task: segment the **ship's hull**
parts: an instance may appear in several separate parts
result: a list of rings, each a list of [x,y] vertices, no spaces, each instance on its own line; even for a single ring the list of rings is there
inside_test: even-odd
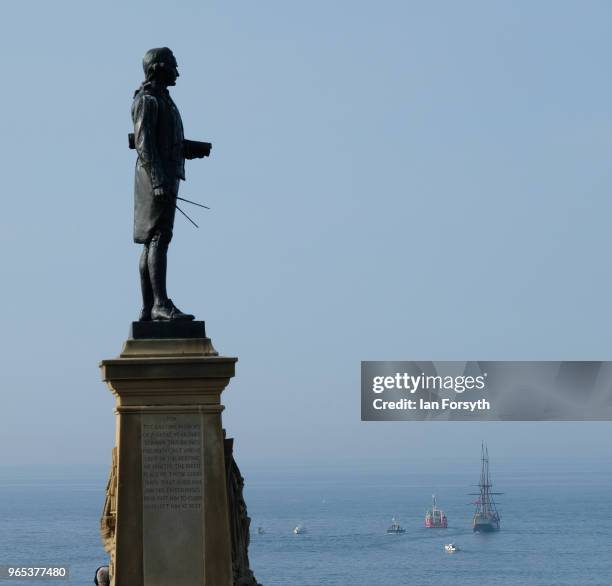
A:
[[[474,515],[473,520],[473,532],[494,532],[499,530],[500,524],[498,515],[484,514],[483,513]]]
[[[473,532],[488,533],[495,532],[499,531],[499,527],[494,526],[490,525],[475,525],[473,528]]]
[[[482,522],[478,523],[473,523],[473,532],[479,532],[486,533],[499,531],[500,528],[498,524],[490,522]]]
[[[425,521],[425,527],[428,528],[447,528],[447,524],[446,522],[440,523],[433,523]]]

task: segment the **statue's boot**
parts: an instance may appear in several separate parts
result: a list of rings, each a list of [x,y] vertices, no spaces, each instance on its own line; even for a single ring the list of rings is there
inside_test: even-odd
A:
[[[194,320],[194,315],[181,312],[173,303],[171,299],[168,299],[164,304],[155,304],[152,309],[151,314],[152,319],[156,321]]]
[[[179,310],[167,296],[166,287],[167,257],[167,252],[168,244],[163,238],[154,238],[149,245],[148,260],[148,268],[154,299],[154,304],[151,310],[151,319],[157,321],[194,320],[194,315],[184,313]]]
[[[151,321],[151,309],[153,308],[148,308],[143,306],[140,313],[138,322],[139,321]]]
[[[148,266],[148,260],[149,246],[145,244],[140,258],[139,267],[143,305],[142,309],[140,313],[139,321],[151,321],[151,311],[154,304],[154,298]]]

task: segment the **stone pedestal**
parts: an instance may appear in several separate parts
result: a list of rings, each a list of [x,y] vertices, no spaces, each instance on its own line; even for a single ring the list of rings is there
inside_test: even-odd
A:
[[[115,475],[111,474],[103,522],[107,524],[106,546],[110,553],[112,586],[232,586],[232,558],[223,434],[221,420],[221,393],[234,375],[236,358],[218,356],[204,332],[204,322],[135,324],[119,358],[101,361],[102,377],[116,397],[116,420]]]

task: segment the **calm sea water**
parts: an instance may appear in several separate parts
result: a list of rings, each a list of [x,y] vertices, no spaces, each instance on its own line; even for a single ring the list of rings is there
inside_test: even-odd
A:
[[[253,527],[250,555],[252,567],[263,586],[376,586],[380,584],[437,585],[605,586],[612,584],[612,478],[597,471],[546,475],[511,473],[495,475],[496,489],[506,493],[498,498],[503,530],[496,534],[472,534],[470,524],[474,486],[477,475],[418,475],[393,478],[380,475],[329,480],[320,474],[314,479],[273,480],[261,474],[248,484],[246,496]],[[69,564],[72,583],[90,584],[96,567],[106,562],[98,534],[98,521],[106,483],[101,474],[86,477],[67,474],[10,473],[0,478],[0,563]],[[423,517],[434,490],[450,521],[448,530],[428,530],[423,527]],[[394,515],[406,530],[405,535],[387,535],[385,531]],[[442,546],[450,541],[459,545],[461,552],[447,555]],[[292,527],[303,523],[308,533],[294,536]],[[255,532],[259,525],[266,531],[262,536]]]

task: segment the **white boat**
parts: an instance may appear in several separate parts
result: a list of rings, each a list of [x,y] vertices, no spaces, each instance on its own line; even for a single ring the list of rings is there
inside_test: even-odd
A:
[[[451,543],[449,544],[445,544],[444,548],[446,552],[451,553],[455,553],[453,552],[459,551],[459,549],[455,544]]]
[[[301,525],[297,525],[293,530],[293,533],[297,535],[298,534],[302,534],[306,533],[306,529],[305,527]]]

